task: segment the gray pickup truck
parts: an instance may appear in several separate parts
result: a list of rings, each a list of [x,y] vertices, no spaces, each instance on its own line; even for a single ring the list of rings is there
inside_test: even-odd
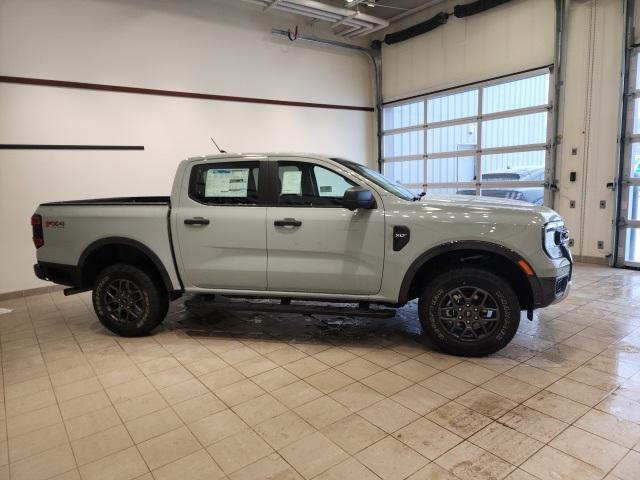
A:
[[[470,356],[488,355],[504,347],[516,333],[521,315],[561,300],[569,291],[573,260],[567,246],[568,234],[561,218],[551,209],[511,200],[463,196],[418,196],[364,166],[343,159],[301,154],[225,154],[187,159],[179,164],[170,197],[136,197],[70,201],[41,204],[31,220],[38,263],[33,267],[38,278],[69,286],[65,294],[93,290],[93,303],[98,317],[107,329],[124,336],[146,335],[163,321],[171,301],[185,294],[220,294],[226,297],[271,298],[292,309],[292,301],[307,300],[358,304],[359,312],[379,313],[382,307],[399,307],[416,298],[422,329],[444,352]]]

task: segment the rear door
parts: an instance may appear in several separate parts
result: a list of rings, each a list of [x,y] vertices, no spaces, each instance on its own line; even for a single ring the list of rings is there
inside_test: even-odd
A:
[[[347,294],[376,294],[381,285],[384,256],[384,211],[382,201],[375,191],[377,209],[350,211],[342,206],[340,201],[346,189],[358,185],[357,181],[328,162],[299,158],[284,158],[271,162],[271,173],[276,188],[274,205],[267,208],[268,287],[269,291],[302,291],[312,293]]]
[[[207,289],[266,290],[267,284],[266,274],[267,266],[266,235],[265,223],[266,209],[262,202],[261,181],[266,176],[267,162],[260,159],[239,158],[235,159],[219,159],[195,163],[185,175],[181,191],[180,204],[174,212],[176,219],[178,261],[182,267],[181,272],[185,286]]]

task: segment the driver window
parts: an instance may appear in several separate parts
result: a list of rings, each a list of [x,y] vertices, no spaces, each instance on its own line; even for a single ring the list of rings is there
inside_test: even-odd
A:
[[[304,162],[278,162],[278,172],[279,186],[278,205],[318,206],[341,206],[341,200],[346,190],[357,185],[336,172],[316,164]]]

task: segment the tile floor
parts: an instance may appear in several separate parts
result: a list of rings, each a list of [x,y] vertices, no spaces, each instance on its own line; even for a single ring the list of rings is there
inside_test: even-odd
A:
[[[572,294],[565,302],[539,312],[532,323],[524,319],[512,344],[495,356],[475,360],[441,355],[418,337],[414,304],[403,308],[393,320],[373,320],[314,316],[223,313],[208,314],[181,301],[174,303],[164,327],[149,338],[127,339],[111,336],[95,319],[87,293],[66,298],[59,293],[1,302],[0,306],[14,311],[0,315],[3,391],[0,427],[0,477],[17,480],[74,479],[168,479],[396,479],[523,480],[602,479],[637,480],[640,476],[640,273],[578,264]]]

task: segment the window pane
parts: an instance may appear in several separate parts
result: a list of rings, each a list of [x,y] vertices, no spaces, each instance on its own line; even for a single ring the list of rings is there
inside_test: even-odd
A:
[[[478,89],[445,96],[428,99],[427,104],[427,123],[457,119],[477,115],[478,101]]]
[[[408,127],[424,124],[424,101],[383,108],[383,126],[384,130]]]
[[[424,152],[424,131],[414,131],[412,132],[408,132],[384,136],[384,158],[388,158],[412,155],[422,155]]]
[[[353,183],[349,181],[340,175],[321,166],[316,166],[313,168],[318,191],[319,197],[325,197],[342,198],[345,191],[353,186]]]
[[[543,105],[548,103],[549,81],[549,74],[545,74],[527,78],[506,83],[485,87],[483,91],[483,114],[487,114],[509,110]]]
[[[278,205],[334,206],[339,206],[345,190],[356,184],[337,173],[323,167],[307,162],[283,161],[278,163],[279,194],[278,199]]]
[[[539,149],[538,151],[518,152],[488,155],[482,155],[482,181],[539,181],[543,183],[546,152]]]
[[[634,98],[633,119],[633,133],[635,134],[640,133],[640,99],[636,98],[635,100]]]
[[[628,213],[627,218],[630,220],[640,220],[640,186],[632,186],[629,188],[628,209]]]
[[[475,150],[477,138],[477,123],[469,123],[438,128],[432,128],[427,130],[427,145],[428,153],[434,153],[451,152],[469,150]]]
[[[628,228],[626,234],[627,236],[625,252],[626,261],[633,262],[640,262],[640,228]]]
[[[640,178],[640,143],[633,143],[631,148],[630,177]]]
[[[435,183],[470,182],[475,181],[475,156],[462,156],[460,157],[441,158],[429,159],[427,162],[427,183],[431,184]]]
[[[420,184],[424,183],[424,160],[414,160],[412,161],[390,162],[384,163],[384,175],[394,182],[402,184]]]
[[[258,196],[257,188],[259,167],[258,162],[229,162],[227,163],[207,163],[194,166],[192,170],[189,189],[189,196],[196,201],[207,204],[224,204],[228,205],[241,204],[257,204]]]
[[[530,144],[538,144],[546,142],[547,127],[547,120],[548,114],[544,112],[497,119],[483,122],[482,127],[482,148],[503,147]]]
[[[531,203],[538,205],[542,205],[544,201],[544,187],[529,187],[525,188],[511,187],[506,187],[504,188],[493,188],[487,189],[483,188],[481,191],[481,195],[483,196],[506,199],[518,200]]]

